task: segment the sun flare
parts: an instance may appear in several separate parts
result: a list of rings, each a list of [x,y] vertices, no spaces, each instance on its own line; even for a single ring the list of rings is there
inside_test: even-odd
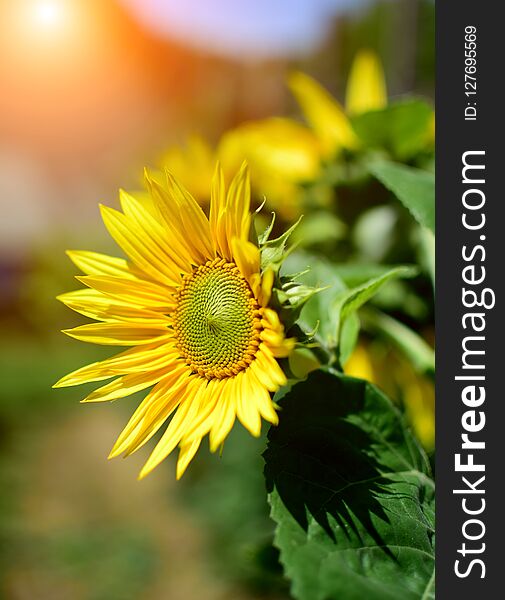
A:
[[[55,0],[43,0],[35,3],[33,7],[33,22],[41,27],[53,28],[63,25],[65,20],[65,8],[62,2]]]

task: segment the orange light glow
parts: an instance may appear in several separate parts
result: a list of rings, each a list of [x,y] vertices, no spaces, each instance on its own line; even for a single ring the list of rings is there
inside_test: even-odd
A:
[[[86,15],[82,3],[62,0],[20,0],[16,2],[8,1],[3,10],[2,18],[4,41],[9,55],[25,63],[33,62],[37,63],[51,55],[55,58],[68,55],[73,52],[82,39],[85,28]]]
[[[150,38],[116,0],[0,0],[0,155],[3,147],[13,148],[17,152],[34,156],[59,180],[92,169],[92,164],[118,164],[139,146],[146,147],[151,136],[158,136],[159,120],[166,121],[167,105],[174,122],[183,122],[174,115],[179,109],[178,98],[187,92],[191,75],[184,53],[163,42]]]

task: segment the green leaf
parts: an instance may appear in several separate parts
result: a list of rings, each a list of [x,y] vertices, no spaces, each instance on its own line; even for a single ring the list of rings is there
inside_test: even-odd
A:
[[[376,178],[398,198],[411,213],[421,226],[428,227],[433,233],[435,230],[435,200],[434,175],[426,171],[387,161],[377,161],[369,164],[370,170]]]
[[[398,348],[411,363],[418,373],[432,375],[435,373],[435,361],[434,350],[429,346],[427,342],[411,329],[399,321],[388,315],[379,311],[367,309],[362,315],[366,328],[373,332],[383,335],[390,343]]]
[[[411,267],[397,267],[380,276],[371,279],[361,285],[351,289],[342,294],[339,300],[341,314],[341,318],[344,319],[352,312],[357,310],[378,292],[381,287],[390,280],[399,277],[411,277],[417,274],[416,269]]]
[[[373,278],[382,276],[396,267],[393,265],[386,265],[374,263],[347,263],[335,265],[335,271],[345,284],[349,287],[353,287],[358,286]]]
[[[434,292],[435,290],[435,238],[434,233],[426,228],[422,227],[420,229],[419,252],[419,262],[429,274],[431,279]]]
[[[358,314],[354,312],[343,322],[340,333],[339,354],[339,361],[342,366],[345,365],[352,353],[358,341],[361,324]]]
[[[374,299],[374,305],[379,306],[387,311],[400,311],[415,319],[422,319],[426,318],[428,308],[426,302],[418,295],[413,290],[409,284],[400,280],[397,280],[382,288]],[[336,266],[336,271],[345,284],[349,287],[355,287],[363,284],[368,280],[385,274],[396,267],[389,265],[348,263],[348,264]],[[433,235],[428,230],[422,229],[428,234]]]
[[[279,402],[282,409],[280,425],[270,429],[268,447],[264,454],[266,479],[272,518],[276,522],[275,544],[279,549],[286,576],[291,580],[291,593],[297,600],[433,600],[434,538],[434,486],[426,456],[406,427],[398,411],[378,389],[369,383],[332,372],[319,370],[309,375],[308,379],[293,386]]]
[[[331,312],[335,338],[338,346],[341,346],[342,340],[342,332],[347,318],[354,313],[369,300],[389,281],[398,277],[413,277],[416,273],[416,269],[409,267],[397,267],[380,276],[373,278],[358,286],[341,292],[335,300],[333,304]],[[343,361],[342,348],[340,351],[339,361]]]
[[[355,131],[366,147],[384,149],[391,153],[393,157],[403,160],[411,158],[427,147],[433,116],[433,109],[427,102],[417,99],[409,99],[391,104],[383,109],[369,112],[354,116],[351,120]]]

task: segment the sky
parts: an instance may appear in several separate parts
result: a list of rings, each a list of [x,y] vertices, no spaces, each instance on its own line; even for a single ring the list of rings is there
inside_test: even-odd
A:
[[[168,36],[203,49],[230,56],[258,58],[265,56],[283,56],[303,53],[311,50],[321,42],[322,35],[334,16],[343,10],[355,10],[366,4],[367,0],[183,0],[120,0],[143,24],[161,36]]]

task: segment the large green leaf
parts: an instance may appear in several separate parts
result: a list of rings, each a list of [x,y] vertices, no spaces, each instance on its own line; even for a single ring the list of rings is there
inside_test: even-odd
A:
[[[352,122],[354,129],[366,147],[384,149],[390,152],[392,156],[401,160],[405,160],[414,156],[428,147],[433,116],[433,108],[423,100],[415,99],[409,99],[391,104],[382,109],[364,113],[353,117]]]
[[[434,232],[435,228],[435,190],[434,175],[426,171],[387,161],[375,161],[369,165],[370,170],[383,185],[395,194],[398,199],[402,202],[420,224]]]
[[[315,371],[306,381],[298,383],[278,401],[282,409],[280,425],[270,429],[268,447],[264,454],[266,479],[272,518],[277,524],[275,540],[286,575],[291,581],[291,593],[299,600],[424,600],[434,599],[434,486],[426,456],[405,426],[399,412],[377,388],[367,382],[328,371]]]

